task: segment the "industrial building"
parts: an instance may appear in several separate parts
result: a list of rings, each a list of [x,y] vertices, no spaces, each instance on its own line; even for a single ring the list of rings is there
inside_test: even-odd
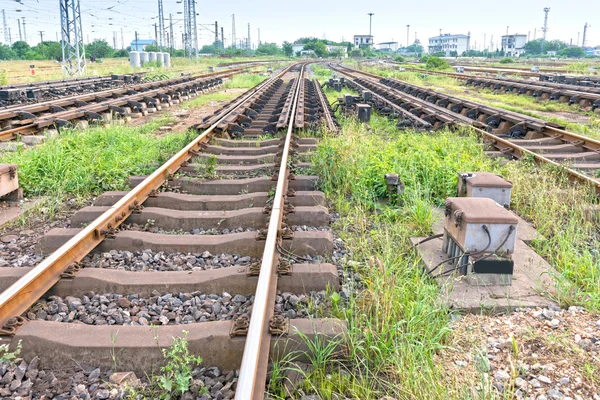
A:
[[[525,51],[524,47],[527,41],[527,34],[514,34],[512,35],[503,35],[501,41],[503,52],[505,57],[518,57],[524,53]]]
[[[460,34],[449,34],[449,33],[429,38],[429,53],[439,52],[441,51],[445,52],[446,56],[450,56],[454,51],[458,56],[470,49],[470,32],[468,35]]]
[[[373,36],[371,35],[354,35],[354,48],[357,49],[364,47],[369,47],[373,46]]]
[[[141,51],[145,50],[146,46],[151,45],[156,46],[157,44],[156,40],[150,39],[139,39],[137,40],[133,40],[130,45],[131,45],[131,51]]]
[[[392,42],[384,42],[377,44],[376,43],[376,48],[381,51],[386,51],[393,52],[397,51],[399,47],[398,42]]]

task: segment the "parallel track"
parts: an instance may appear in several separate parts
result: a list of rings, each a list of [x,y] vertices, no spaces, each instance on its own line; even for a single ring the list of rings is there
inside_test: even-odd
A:
[[[345,67],[331,66],[334,70],[346,76],[350,85],[357,84],[385,98],[427,122],[435,129],[460,125],[468,126],[485,138],[486,143],[494,150],[488,153],[493,156],[508,158],[520,158],[524,156],[532,156],[539,161],[560,166],[566,169],[572,177],[593,185],[600,194],[600,181],[597,176],[600,169],[600,141],[566,131],[561,126],[528,116],[451,96],[427,88]]]
[[[229,369],[241,368],[236,395],[238,399],[263,399],[270,349],[275,341],[298,338],[296,333],[338,335],[345,327],[340,321],[289,319],[274,309],[277,290],[306,293],[340,286],[336,266],[322,262],[332,254],[333,238],[327,229],[329,214],[324,205],[324,195],[313,188],[318,177],[295,175],[310,166],[305,155],[315,148],[316,139],[295,139],[299,110],[312,117],[302,127],[316,129],[327,124],[337,125],[322,95],[304,76],[305,65],[288,68],[234,100],[198,125],[200,133],[195,139],[148,177],[132,179],[133,190],[126,192],[111,192],[99,197],[95,206],[82,209],[71,218],[74,228],[51,230],[42,240],[42,249],[57,249],[0,294],[0,336],[8,335],[13,341],[24,340],[24,348],[35,348],[37,343],[54,342],[49,348],[36,346],[40,353],[52,349],[55,363],[72,358],[90,364],[111,362],[98,355],[105,346],[122,347],[124,368],[141,369],[160,357],[149,331],[142,326],[119,326],[119,341],[115,344],[101,334],[103,327],[45,321],[27,321],[20,315],[32,316],[30,308],[52,288],[53,294],[77,296],[90,278],[98,291],[111,287],[123,294],[159,292],[212,290],[250,295],[254,292],[251,315],[242,313],[232,323],[225,320],[159,327],[156,334],[163,338],[160,345],[168,345],[168,339],[182,329],[190,332],[190,345],[203,356],[205,365],[223,365]],[[239,252],[259,261],[219,270],[170,272],[99,271],[85,268],[91,257],[112,250],[140,251],[145,249],[168,252],[201,253],[206,250],[214,254]],[[199,235],[147,232],[128,229],[132,224],[142,225],[151,220],[158,231],[202,229],[214,230],[216,234]],[[83,337],[94,337],[95,348],[77,347]],[[294,229],[298,224],[321,228],[313,230]],[[286,132],[282,138],[264,139],[278,134],[283,128]],[[298,339],[289,350],[303,346]]]

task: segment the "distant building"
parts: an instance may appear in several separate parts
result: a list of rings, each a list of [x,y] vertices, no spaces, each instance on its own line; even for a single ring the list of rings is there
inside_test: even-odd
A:
[[[342,57],[347,57],[348,55],[347,50],[347,46],[330,45],[326,45],[327,51],[330,52],[338,52],[342,54]]]
[[[304,49],[304,44],[296,44],[296,43],[292,45],[293,53],[295,55],[300,52],[301,53]]]
[[[376,48],[381,51],[387,51],[394,52],[398,50],[398,42],[381,42],[383,43],[376,44]]]
[[[586,55],[593,56],[600,56],[600,46],[595,46],[597,47],[588,47],[584,48]]]
[[[470,49],[470,32],[468,35],[460,34],[443,34],[440,36],[436,36],[429,38],[429,53],[439,52],[442,51],[449,57],[452,52],[456,52],[459,56]]]
[[[354,48],[356,49],[364,47],[369,47],[373,46],[373,36],[371,35],[354,35]]]
[[[141,51],[145,50],[146,46],[151,45],[156,46],[156,41],[151,39],[139,39],[137,41],[135,40],[134,39],[131,43],[131,50],[134,51]]]
[[[525,51],[524,47],[527,41],[527,35],[523,34],[516,34],[512,35],[503,35],[501,43],[505,58],[506,57],[518,57],[524,53]]]
[[[549,56],[553,57],[557,55],[557,51],[548,51],[545,53]]]

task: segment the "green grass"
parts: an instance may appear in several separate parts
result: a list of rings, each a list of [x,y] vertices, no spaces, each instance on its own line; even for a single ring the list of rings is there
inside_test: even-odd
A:
[[[255,86],[264,81],[268,77],[262,75],[247,73],[243,74],[237,74],[225,82],[226,83],[222,86],[226,89],[231,88],[244,88],[249,89]]]
[[[229,92],[216,92],[214,93],[208,94],[200,96],[192,100],[185,102],[181,105],[181,108],[186,109],[194,109],[203,107],[212,102],[230,101],[239,96],[241,93]]]
[[[430,235],[433,220],[432,207],[441,205],[446,197],[455,195],[458,171],[489,171],[499,173],[514,183],[512,209],[532,223],[545,238],[531,245],[560,272],[557,300],[564,306],[579,304],[597,312],[600,308],[600,263],[598,226],[585,220],[581,205],[592,204],[594,197],[591,188],[572,184],[562,170],[537,165],[528,160],[501,165],[485,155],[479,138],[467,129],[451,132],[418,133],[410,131],[399,131],[385,118],[374,115],[369,125],[359,124],[354,118],[342,119],[342,132],[334,137],[324,134],[313,160],[315,172],[320,176],[320,186],[340,218],[333,227],[343,241],[350,255],[345,269],[347,274],[360,274],[362,284],[346,303],[324,315],[346,318],[348,325],[346,357],[331,356],[326,364],[314,362],[302,385],[303,389],[324,399],[334,398],[334,393],[349,398],[378,399],[386,395],[394,398],[471,399],[470,389],[484,381],[483,376],[462,377],[459,383],[439,362],[442,354],[453,338],[449,320],[450,311],[440,302],[438,286],[422,274],[416,254],[409,242],[409,237]],[[405,186],[402,206],[388,203],[385,173],[398,173]],[[487,392],[481,398],[494,398],[494,392]]]
[[[83,196],[99,194],[105,191],[126,189],[129,176],[149,174],[159,165],[191,141],[192,137],[189,133],[173,134],[157,137],[151,134],[168,120],[161,118],[137,127],[113,125],[105,127],[94,127],[84,130],[71,130],[62,132],[60,136],[49,139],[42,145],[29,149],[3,155],[0,159],[1,163],[13,163],[18,165],[19,180],[26,196]]]

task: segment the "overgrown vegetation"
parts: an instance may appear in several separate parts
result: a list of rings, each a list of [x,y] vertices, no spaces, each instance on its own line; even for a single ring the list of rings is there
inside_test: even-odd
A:
[[[50,138],[42,145],[27,150],[21,149],[17,152],[4,154],[0,159],[4,163],[13,163],[19,165],[19,182],[26,196],[38,196],[43,195],[62,196],[66,195],[83,196],[101,193],[105,191],[126,189],[129,176],[148,174],[192,140],[192,133],[173,134],[157,137],[151,134],[169,120],[163,118],[135,127],[115,125],[104,127],[94,127],[84,130],[64,130],[58,137]]]
[[[431,56],[427,58],[426,63],[426,68],[428,69],[437,70],[441,70],[450,68],[449,64],[446,60],[439,57],[433,56]]]
[[[226,83],[222,86],[227,89],[230,88],[240,88],[249,89],[257,85],[266,79],[266,76],[261,75],[257,74],[247,73],[242,74],[237,74],[225,82]]]
[[[187,101],[181,105],[181,108],[186,109],[193,109],[203,107],[213,102],[231,101],[239,95],[239,93],[233,92],[217,92],[203,95],[189,101]]]
[[[148,399],[163,399],[167,400],[181,398],[185,394],[192,389],[191,386],[193,377],[192,373],[194,369],[202,363],[202,357],[190,354],[187,338],[187,331],[183,330],[183,337],[174,337],[172,346],[162,351],[165,361],[165,365],[160,368],[159,374],[151,376],[147,385],[140,389],[130,388],[128,391],[127,397],[131,399],[147,398]],[[203,386],[194,389],[195,394],[200,395],[207,393],[207,388]]]
[[[0,345],[0,364],[5,363],[9,363],[9,365],[12,365],[19,355],[22,348],[22,345],[20,340],[15,350],[11,351],[10,352],[9,345],[10,344],[6,344]]]
[[[339,234],[351,256],[345,262],[348,275],[359,274],[362,287],[340,308],[331,309],[333,316],[346,318],[348,322],[347,354],[345,358],[333,354],[325,365],[312,361],[310,371],[302,371],[306,378],[301,387],[326,399],[334,398],[334,394],[352,398],[380,398],[386,395],[396,398],[406,398],[418,393],[418,398],[445,399],[472,398],[472,391],[481,381],[448,382],[445,366],[437,363],[439,356],[452,341],[448,311],[439,300],[437,285],[423,274],[409,237],[430,235],[433,221],[432,207],[441,205],[446,197],[455,195],[458,171],[488,171],[498,173],[513,182],[512,208],[536,227],[544,238],[531,244],[559,273],[556,298],[563,306],[579,304],[596,311],[600,310],[600,256],[596,250],[600,244],[597,225],[585,219],[583,207],[592,203],[593,189],[573,184],[562,170],[536,164],[529,160],[502,165],[486,156],[480,139],[467,129],[450,132],[419,133],[398,130],[387,119],[374,115],[368,127],[351,119],[342,119],[342,132],[335,136],[324,135],[313,160],[316,173],[320,176],[321,187],[341,217],[332,227]],[[402,206],[387,201],[388,192],[384,179],[385,173],[398,173],[405,186]],[[480,398],[494,398],[494,392],[480,392]]]
[[[501,59],[500,58],[499,63],[504,64],[511,64],[515,62],[513,58],[507,57],[505,57]]]

